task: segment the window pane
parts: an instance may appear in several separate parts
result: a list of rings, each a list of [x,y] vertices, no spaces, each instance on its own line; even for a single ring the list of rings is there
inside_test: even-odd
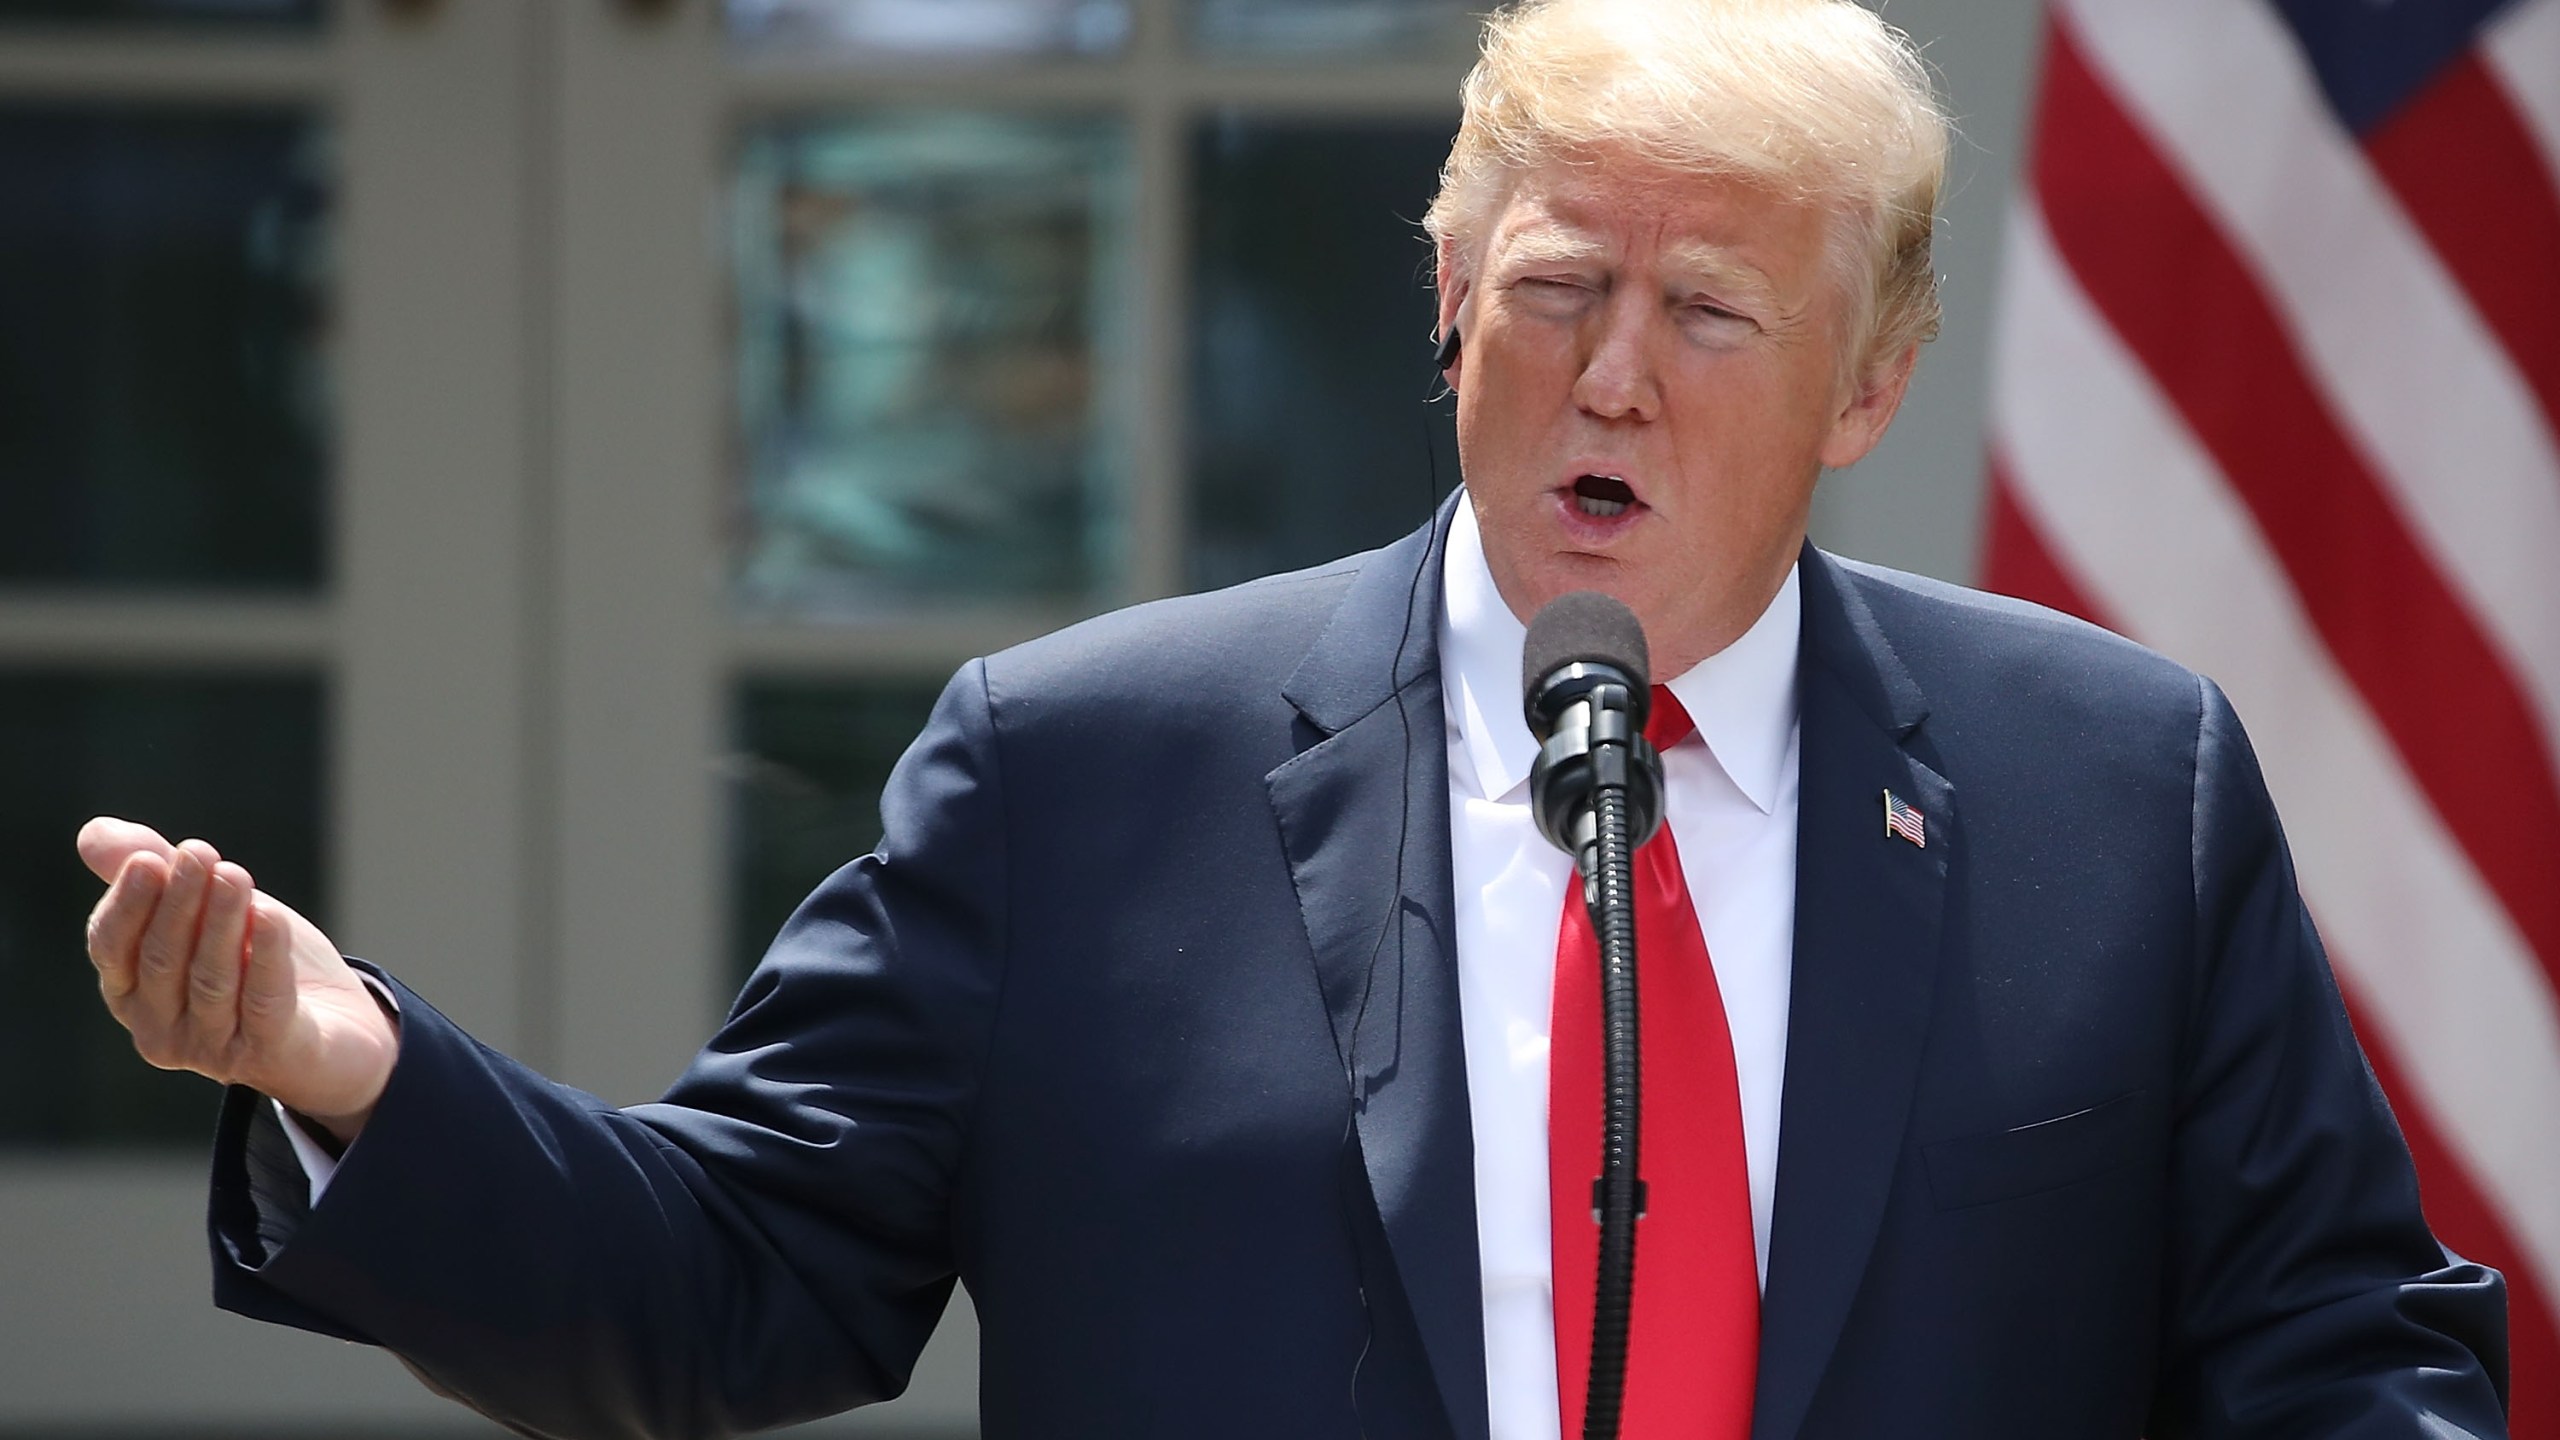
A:
[[[105,812],[145,821],[175,838],[200,835],[249,868],[261,886],[326,925],[322,833],[324,755],[322,686],[306,677],[117,677],[0,671],[0,998],[0,1143],[27,1147],[157,1143],[203,1146],[209,1136],[217,1091],[201,1078],[150,1069],[104,1009],[84,949],[84,921],[102,889],[80,864],[71,841],[85,819]]]
[[[1492,7],[1489,0],[1192,0],[1194,45],[1206,53],[1261,58],[1337,57],[1382,59],[1466,55],[1475,38],[1480,14]]]
[[[1456,122],[1313,122],[1226,117],[1204,125],[1194,140],[1199,213],[1193,263],[1189,582],[1202,589],[1309,564],[1391,540],[1416,526],[1458,477],[1449,408],[1431,360],[1434,315],[1428,250],[1419,227]]]
[[[741,982],[798,903],[835,869],[875,849],[881,838],[879,799],[890,770],[928,718],[942,684],[919,682],[756,681],[741,686],[734,723],[735,747],[727,767],[732,793],[733,952]]]
[[[143,24],[282,30],[316,30],[322,18],[321,0],[0,0],[0,25],[41,26]]]
[[[1050,54],[1095,56],[1113,54],[1125,45],[1130,25],[1128,0],[728,0],[727,11],[731,39],[752,53],[832,52],[846,57],[923,56],[974,59]]]
[[[0,105],[0,169],[10,193],[0,212],[0,583],[315,590],[323,576],[327,180],[322,129],[310,116],[288,111],[40,107]]]
[[[734,216],[738,390],[745,456],[734,571],[745,609],[823,614],[943,605],[957,596],[1085,601],[1106,589],[1114,572],[1127,444],[1127,141],[1117,122],[938,113],[785,121],[751,129],[740,148]]]

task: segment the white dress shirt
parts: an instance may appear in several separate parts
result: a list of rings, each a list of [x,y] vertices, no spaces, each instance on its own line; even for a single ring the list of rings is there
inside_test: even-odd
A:
[[[1449,775],[1458,980],[1471,1108],[1492,1440],[1558,1440],[1560,1427],[1554,1342],[1547,1125],[1548,1046],[1555,945],[1572,862],[1539,834],[1530,811],[1528,777],[1538,749],[1522,717],[1521,666],[1526,629],[1496,591],[1470,505],[1459,504],[1448,536],[1440,644]],[[1765,1284],[1778,1137],[1792,953],[1798,785],[1797,655],[1801,617],[1798,574],[1793,570],[1755,625],[1726,649],[1666,683],[1697,723],[1697,735],[1665,754],[1666,814],[1714,968],[1735,1052],[1758,1266]]]

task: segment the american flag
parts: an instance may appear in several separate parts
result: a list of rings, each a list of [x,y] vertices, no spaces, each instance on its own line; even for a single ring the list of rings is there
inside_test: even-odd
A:
[[[1921,812],[1886,790],[1883,794],[1885,829],[1887,837],[1898,836],[1915,846],[1926,848],[1925,819]]]
[[[2560,850],[2560,301],[2560,0],[2054,0],[2030,163],[2008,226],[1995,381],[1986,584],[2104,622],[2216,677],[2248,724],[2288,827],[2303,889],[2418,1163],[2429,1217],[2453,1249],[2505,1270],[2511,1285],[2515,1434],[2560,1437]]]

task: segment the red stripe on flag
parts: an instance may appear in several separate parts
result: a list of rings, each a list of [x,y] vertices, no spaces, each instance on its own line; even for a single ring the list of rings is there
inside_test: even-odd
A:
[[[2104,626],[2106,622],[2052,553],[2019,502],[2006,455],[1992,452],[1986,509],[1986,541],[1981,568],[1981,584],[1988,590],[2051,607]]]
[[[2529,384],[2554,432],[2560,432],[2560,187],[2506,92],[2476,54],[2467,54],[2364,140],[2369,159],[2471,300]]]
[[[2397,753],[2555,982],[2560,984],[2560,886],[2551,883],[2547,845],[2560,831],[2560,786],[2544,736],[2518,685],[2400,520],[2362,453],[2349,441],[2245,262],[2085,62],[2069,25],[2056,16],[2038,119],[2032,173],[2057,248],[2108,323],[2153,378],[2244,503],[2332,655],[2388,733]]]
[[[2560,1437],[2560,1318],[2542,1277],[2531,1266],[2503,1220],[2435,1129],[2430,1115],[2398,1078],[2396,1061],[2376,1029],[2358,1023],[2358,1036],[2400,1123],[2419,1175],[2423,1208],[2438,1239],[2462,1257],[2497,1268],[2504,1273],[2509,1288],[2510,1434],[2519,1437]],[[2361,997],[2349,993],[2350,1011],[2363,1009]]]

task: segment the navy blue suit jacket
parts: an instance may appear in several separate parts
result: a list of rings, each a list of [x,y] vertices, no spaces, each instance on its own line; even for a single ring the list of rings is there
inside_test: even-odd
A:
[[[887,788],[884,845],[824,883],[787,926],[718,1034],[662,1102],[620,1112],[483,1049],[405,990],[403,1053],[380,1106],[318,1209],[300,1214],[265,1105],[233,1095],[217,1157],[212,1222],[222,1305],[391,1347],[426,1379],[530,1435],[701,1435],[772,1425],[896,1393],[958,1278],[983,1324],[983,1427],[989,1437],[1486,1437],[1488,1425],[1469,1121],[1453,957],[1435,526],[1382,551],[1227,591],[1117,613],[963,668]],[[2126,641],[2035,609],[1804,551],[1798,925],[1755,1432],[1757,1438],[2502,1434],[2503,1292],[2496,1273],[2450,1258],[2425,1229],[2407,1154],[2349,1030],[2247,742],[2215,687]],[[1884,833],[1885,788],[1927,814],[1925,850]]]

